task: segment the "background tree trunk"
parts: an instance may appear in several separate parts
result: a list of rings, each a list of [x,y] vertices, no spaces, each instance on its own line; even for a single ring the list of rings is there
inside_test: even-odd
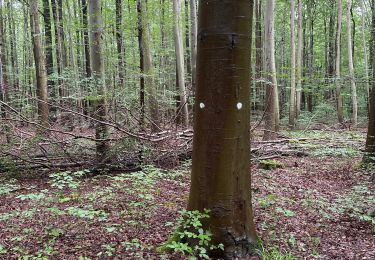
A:
[[[123,36],[122,21],[123,17],[122,6],[122,0],[116,0],[116,38],[118,57],[118,80],[119,86],[120,88],[124,87],[125,77],[125,64],[126,66],[125,59],[125,51],[123,41]]]
[[[179,93],[179,98],[180,104],[179,108],[177,112],[182,114],[182,123],[185,128],[188,128],[189,124],[189,116],[187,100],[187,94],[185,86],[185,75],[184,58],[183,41],[182,37],[181,16],[181,0],[173,0],[174,20],[174,34],[175,48],[176,56],[177,74],[177,78]]]
[[[271,140],[276,138],[276,135],[279,130],[279,107],[278,88],[276,74],[275,53],[274,24],[275,0],[268,0],[266,5],[265,22],[265,40],[264,38],[265,46],[265,72],[267,75],[267,80],[266,99],[265,130],[263,138],[265,140]]]
[[[250,84],[251,28],[253,1],[244,0],[230,1],[218,1],[202,0],[199,9],[199,35],[197,69],[197,92],[195,110],[194,138],[192,180],[189,199],[188,210],[198,210],[211,209],[210,218],[204,228],[209,228],[213,234],[213,244],[224,243],[225,251],[216,256],[228,259],[240,258],[247,254],[256,242],[256,237],[251,206],[250,169],[250,140],[249,136],[250,124]]]
[[[347,27],[348,49],[348,54],[349,70],[349,74],[351,85],[351,93],[352,107],[352,111],[351,118],[352,124],[356,125],[358,120],[358,112],[357,93],[355,79],[354,69],[353,58],[353,48],[351,24],[351,14],[352,0],[348,0],[347,3]]]
[[[108,138],[108,128],[106,124],[100,123],[107,121],[107,113],[108,108],[107,106],[105,78],[104,75],[104,66],[102,48],[102,23],[101,0],[89,0],[89,15],[90,37],[90,51],[92,75],[93,79],[93,83],[98,95],[90,97],[89,101],[94,111],[94,118],[101,122],[95,122],[95,127],[96,139],[98,139],[96,146],[96,153],[99,164],[106,162],[109,147],[107,142],[102,139]]]
[[[83,32],[83,39],[85,58],[85,63],[84,61],[85,67],[86,76],[88,79],[92,75],[90,63],[90,57],[89,40],[88,23],[87,8],[88,10],[87,0],[82,0],[82,12]],[[51,0],[53,1],[55,0]]]
[[[145,104],[145,94],[147,93],[148,97],[148,101],[151,118],[151,127],[153,132],[160,130],[158,126],[159,120],[158,104],[157,102],[156,91],[153,76],[154,70],[152,62],[152,59],[150,47],[150,37],[149,33],[147,12],[146,3],[148,3],[144,0],[137,0],[138,20],[138,27],[140,52],[140,56],[142,60],[140,63],[141,71],[142,75],[140,81],[141,81],[140,102],[144,110]]]
[[[302,95],[301,97],[302,89],[302,63],[303,41],[303,5],[302,0],[298,0],[298,36],[297,34],[298,40],[297,46],[296,61],[296,76],[297,80],[296,95],[296,117],[298,118],[301,108],[301,103]]]
[[[191,29],[191,38],[190,36],[191,44],[191,70],[192,84],[192,88],[193,92],[195,91],[196,87],[196,72],[197,52],[197,5],[196,0],[190,0],[190,9]]]
[[[367,47],[366,34],[366,30],[365,15],[366,11],[364,3],[364,0],[360,0],[361,12],[362,34],[362,40],[364,59],[365,79],[366,92],[367,98],[366,96],[367,102],[367,106],[368,110],[370,109],[369,105],[370,89],[369,75],[368,56]]]
[[[53,50],[52,37],[51,22],[50,1],[48,0],[43,0],[44,13],[45,33],[45,53],[46,59],[47,81],[47,86],[49,90],[49,93],[52,100],[55,101],[56,96],[54,80],[51,78],[53,73],[54,73],[53,60]],[[52,120],[55,120],[57,116],[57,111],[56,106],[52,105],[50,109],[50,115]]]
[[[338,119],[339,123],[344,123],[343,100],[341,92],[341,75],[340,71],[341,65],[341,41],[342,19],[342,0],[337,0],[337,7],[338,11],[337,16],[337,21],[336,42],[336,52],[335,71],[336,93],[337,105]]]
[[[39,23],[38,0],[29,0],[30,8],[30,12],[31,32],[35,65],[36,73],[37,92],[38,104],[38,114],[40,122],[44,127],[48,127],[49,123],[49,109],[48,104],[47,77],[45,59],[42,47],[41,38],[41,33]]]
[[[289,127],[293,130],[295,126],[296,112],[295,108],[296,104],[296,80],[295,75],[296,71],[295,59],[296,61],[295,44],[295,1],[291,0],[291,14],[290,19],[291,27],[290,25],[291,31],[291,87],[290,92],[289,113]]]

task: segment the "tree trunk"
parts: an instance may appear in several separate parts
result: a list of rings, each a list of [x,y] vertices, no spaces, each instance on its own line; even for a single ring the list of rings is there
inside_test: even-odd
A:
[[[296,70],[295,59],[296,61],[295,38],[295,1],[291,0],[291,14],[290,21],[291,27],[290,25],[291,31],[291,88],[290,93],[289,114],[289,127],[293,130],[295,126],[296,112],[295,108],[296,104],[296,75],[295,77]]]
[[[354,69],[353,58],[353,53],[351,24],[351,12],[352,0],[348,0],[347,3],[347,27],[348,49],[348,54],[349,70],[349,74],[351,85],[351,91],[352,109],[351,120],[353,125],[356,125],[358,120],[358,112],[357,93],[355,79]]]
[[[41,125],[45,127],[49,126],[49,110],[47,102],[48,102],[47,79],[46,67],[45,58],[43,52],[41,40],[41,33],[39,23],[38,0],[29,0],[30,10],[30,18],[32,39],[33,47],[34,59],[35,63],[36,75],[38,106],[38,114]]]
[[[375,56],[372,57],[373,64],[372,69],[373,69],[372,86],[370,93],[370,103],[369,116],[368,129],[366,141],[365,152],[363,160],[364,163],[369,165],[373,167],[375,163],[375,65],[374,67],[375,61]],[[375,18],[374,20],[373,18],[371,28],[372,26],[372,35],[371,40],[374,44],[375,40]],[[375,11],[373,7],[372,9],[372,14],[374,18],[375,16]],[[374,174],[373,177],[373,181],[375,177],[375,175]]]
[[[125,53],[123,41],[122,24],[123,15],[122,14],[122,0],[116,0],[116,40],[117,44],[118,62],[118,80],[119,86],[122,88],[124,86],[125,76]]]
[[[307,99],[307,108],[310,113],[314,112],[313,111],[313,90],[312,88],[314,76],[314,22],[315,16],[314,18],[315,3],[314,1],[310,1],[308,7],[309,32],[309,46],[308,65],[309,85],[305,92],[307,93],[305,95]]]
[[[153,132],[158,131],[159,117],[158,106],[154,81],[152,58],[151,54],[150,45],[150,38],[148,26],[148,19],[146,9],[146,0],[137,0],[138,24],[138,36],[140,51],[140,59],[143,59],[140,63],[141,76],[140,81],[141,88],[140,93],[140,99],[141,107],[144,109],[145,105],[145,93],[147,92],[148,96],[148,100],[151,117],[151,127]],[[140,116],[144,118],[144,110],[143,111],[143,116]]]
[[[91,77],[92,73],[90,63],[90,58],[89,39],[88,26],[87,7],[87,0],[82,0],[82,10],[83,30],[83,40],[84,44],[85,62],[85,68],[86,76],[87,78]]]
[[[5,42],[3,16],[3,0],[0,0],[0,101],[7,103],[8,101],[8,96],[6,75],[6,59]],[[8,118],[7,108],[2,104],[0,104],[0,119],[5,120]],[[9,138],[7,129],[3,129],[6,131],[7,139],[8,143],[10,138]],[[5,128],[7,124],[6,122],[5,122],[4,123]]]
[[[50,1],[48,0],[43,0],[44,13],[45,33],[45,52],[46,60],[47,80],[47,84],[49,91],[50,97],[53,99],[57,98],[56,97],[54,80],[50,78],[54,72],[53,61],[52,37],[51,22]],[[54,107],[53,104],[50,109],[50,114],[52,118],[51,119],[55,120],[57,115],[56,114],[57,110],[55,105]]]
[[[185,38],[186,58],[186,71],[188,75],[191,75],[191,57],[190,50],[191,52],[190,45],[190,32],[189,13],[189,0],[183,0],[184,1],[185,27]],[[182,18],[181,18],[180,19],[181,27],[181,31],[182,29]],[[180,18],[181,17],[181,2],[180,3]],[[182,34],[181,32],[181,36],[182,38]]]
[[[335,71],[336,93],[337,105],[338,119],[339,123],[344,123],[343,100],[341,92],[341,74],[340,70],[341,66],[341,41],[342,19],[342,0],[337,0],[337,10],[338,8],[337,21],[336,42],[336,52]]]
[[[179,96],[180,104],[180,108],[177,112],[182,114],[182,123],[185,128],[189,128],[189,116],[187,100],[187,95],[185,85],[185,76],[183,42],[182,36],[181,17],[181,0],[173,0],[174,20],[174,36],[175,46],[176,58],[178,81]]]
[[[302,0],[298,0],[298,36],[297,34],[298,40],[297,46],[296,61],[296,77],[297,81],[296,94],[296,117],[298,118],[301,108],[301,103],[302,95],[301,97],[302,89],[302,63],[303,41],[303,5]]]
[[[265,123],[265,130],[263,138],[265,140],[272,140],[276,138],[276,135],[279,130],[279,107],[278,88],[276,74],[275,53],[274,24],[275,0],[268,0],[266,5],[265,22],[265,40],[264,38],[265,46],[265,71],[267,74],[266,104]]]
[[[366,35],[366,31],[365,16],[366,12],[364,4],[364,0],[360,0],[361,9],[361,13],[362,33],[362,41],[364,56],[364,61],[365,77],[366,95],[367,105],[368,111],[370,108],[369,104],[370,90],[369,74],[368,57],[367,46]]]
[[[12,82],[13,86],[12,87],[16,90],[18,95],[20,79],[19,78],[20,72],[19,74],[18,55],[18,51],[17,53],[18,45],[16,31],[15,17],[15,12],[14,8],[13,3],[14,2],[10,1],[8,3],[8,13],[9,23],[8,21],[9,27],[9,32],[10,36],[9,38],[10,48],[11,54],[10,52],[10,57],[12,68]]]
[[[255,75],[255,85],[256,89],[255,94],[256,92],[255,99],[255,110],[260,111],[264,110],[264,100],[263,95],[264,95],[263,91],[262,76],[263,58],[262,56],[263,52],[262,43],[262,31],[261,24],[262,14],[261,16],[262,11],[262,7],[261,0],[255,0],[255,41],[256,54]]]
[[[90,104],[94,110],[94,118],[102,122],[107,121],[107,109],[106,91],[104,73],[104,66],[102,48],[102,33],[103,29],[102,26],[101,0],[89,0],[89,10],[90,42],[91,43],[90,48],[91,65],[94,89],[96,90],[97,96],[91,96],[89,100]],[[108,127],[104,124],[96,121],[95,126],[96,138],[104,141],[97,141],[96,146],[96,153],[99,164],[103,163],[107,160],[108,144],[105,140],[108,136]]]
[[[196,0],[190,0],[190,10],[191,30],[191,38],[190,36],[191,44],[191,67],[192,87],[192,91],[194,92],[196,88],[196,72],[197,52],[197,5]]]
[[[213,233],[213,244],[224,243],[224,252],[220,251],[216,257],[221,257],[225,259],[243,258],[256,243],[256,235],[253,220],[251,201],[250,158],[250,70],[252,14],[253,1],[244,0],[230,1],[217,1],[203,0],[200,5],[199,12],[199,34],[197,69],[197,92],[195,108],[195,114],[192,177],[188,210],[211,210],[209,221],[203,225]]]

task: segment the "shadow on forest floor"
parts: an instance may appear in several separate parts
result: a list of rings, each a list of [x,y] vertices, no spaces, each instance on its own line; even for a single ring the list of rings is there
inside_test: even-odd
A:
[[[176,221],[179,211],[185,208],[189,189],[189,174],[190,162],[188,161],[173,171],[147,167],[141,172],[100,176],[85,178],[86,171],[55,173],[46,178],[37,180],[8,179],[0,179],[0,260],[29,256],[23,259],[111,259],[182,259],[175,255],[160,255],[155,252],[155,248],[165,241],[172,231],[173,226],[164,224]],[[344,137],[355,141],[332,147],[332,136],[311,136],[301,141],[295,133],[292,143],[296,149],[304,149],[310,153],[304,157],[289,156],[275,159],[280,167],[269,170],[260,169],[257,162],[253,164],[253,197],[256,223],[259,235],[265,244],[264,259],[294,259],[290,255],[297,259],[375,259],[375,184],[369,182],[370,175],[359,168],[361,148],[352,142],[364,143],[362,133],[353,133]]]

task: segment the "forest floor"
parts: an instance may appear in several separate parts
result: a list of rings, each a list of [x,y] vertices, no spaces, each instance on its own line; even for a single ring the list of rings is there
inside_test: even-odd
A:
[[[84,171],[72,173],[67,172],[52,174],[41,179],[12,178],[12,175],[0,176],[0,259],[183,259],[175,254],[158,254],[155,249],[167,240],[173,230],[180,211],[186,207],[189,189],[190,161],[185,161],[177,169],[165,170],[150,166],[139,172],[87,177]],[[263,242],[263,247],[260,251],[266,259],[375,259],[375,185],[371,180],[370,173],[360,169],[361,152],[364,142],[364,134],[360,132],[326,133],[319,131],[304,133],[286,133],[289,137],[288,146],[304,152],[303,156],[273,157],[275,161],[266,161],[271,169],[260,169],[259,161],[255,160],[252,167],[254,213],[258,234]],[[283,149],[275,145],[276,149]]]

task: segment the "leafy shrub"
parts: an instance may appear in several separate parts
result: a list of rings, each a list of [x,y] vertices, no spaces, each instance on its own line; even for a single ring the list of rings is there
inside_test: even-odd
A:
[[[67,188],[73,189],[77,189],[78,188],[80,183],[78,179],[80,178],[89,172],[88,170],[84,170],[82,171],[73,172],[69,171],[56,173],[50,175],[51,180],[50,182],[52,187],[54,187],[61,190]]]
[[[209,213],[210,211],[206,209],[202,212],[196,210],[194,211],[188,211],[184,210],[180,212],[181,216],[177,220],[177,228],[174,232],[171,238],[162,246],[158,248],[158,252],[162,252],[171,250],[175,252],[190,256],[189,260],[190,259],[196,259],[196,257],[207,259],[209,259],[208,252],[210,250],[224,250],[223,244],[215,245],[211,244],[212,237],[212,233],[208,230],[203,230],[202,220],[210,218]],[[176,225],[173,223],[168,223],[168,225]]]

